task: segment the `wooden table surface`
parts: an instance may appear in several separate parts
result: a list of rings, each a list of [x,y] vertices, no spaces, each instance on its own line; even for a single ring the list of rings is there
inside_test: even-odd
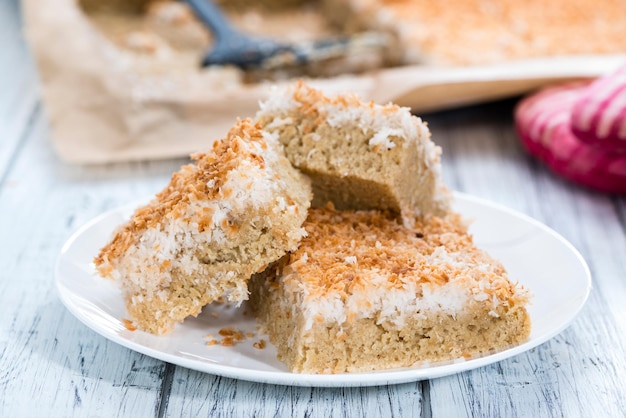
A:
[[[562,234],[584,255],[593,275],[593,290],[585,308],[568,329],[539,347],[505,361],[448,377],[397,385],[359,388],[314,388],[278,386],[241,381],[205,374],[156,360],[110,342],[79,322],[61,303],[54,286],[54,263],[64,242],[78,227],[102,212],[159,190],[185,159],[88,167],[67,165],[59,160],[51,147],[50,134],[41,103],[36,72],[20,31],[19,6],[16,0],[0,1],[0,319],[0,417],[128,416],[297,416],[316,417],[349,416],[441,417],[455,416],[532,417],[626,417],[626,198],[591,192],[560,180],[524,152],[512,129],[513,100],[426,116],[436,141],[444,149],[443,173],[449,187],[496,202],[532,216]]]

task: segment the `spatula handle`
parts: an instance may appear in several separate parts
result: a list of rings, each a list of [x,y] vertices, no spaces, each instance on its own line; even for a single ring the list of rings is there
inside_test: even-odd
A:
[[[218,40],[227,39],[239,33],[230,23],[228,19],[220,8],[212,0],[185,0],[190,7],[195,11],[197,17],[211,30],[213,34]]]

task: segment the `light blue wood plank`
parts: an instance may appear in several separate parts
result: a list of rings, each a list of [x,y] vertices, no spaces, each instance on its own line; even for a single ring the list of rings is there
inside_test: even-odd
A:
[[[37,85],[34,67],[21,32],[21,23],[19,13],[19,2],[15,0],[5,0],[0,3],[0,160],[0,182],[8,165],[17,151],[19,145],[38,104],[38,96]]]
[[[2,416],[37,416],[42,413],[51,416],[151,416],[157,413],[161,399],[161,389],[166,368],[164,363],[144,356],[110,342],[84,326],[63,307],[55,292],[53,272],[55,260],[64,242],[77,227],[108,208],[135,199],[140,195],[151,194],[165,182],[174,168],[180,166],[180,161],[149,164],[139,164],[89,168],[62,165],[53,154],[43,119],[40,113],[0,192],[0,317],[5,318],[0,323],[0,411]]]
[[[394,417],[422,417],[421,382],[415,382],[401,385],[359,388],[308,388],[270,385],[260,384],[213,376],[182,368],[177,368],[172,383],[172,390],[167,403],[167,416],[208,416],[305,417]]]

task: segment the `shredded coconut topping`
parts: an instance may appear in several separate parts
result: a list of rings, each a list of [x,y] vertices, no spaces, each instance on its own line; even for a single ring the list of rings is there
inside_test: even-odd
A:
[[[305,227],[307,235],[296,252],[292,254],[283,272],[284,286],[304,295],[298,302],[306,313],[306,330],[320,317],[331,323],[350,322],[360,318],[376,318],[378,323],[390,323],[400,327],[406,319],[430,311],[443,311],[453,316],[467,307],[469,303],[488,303],[493,311],[527,301],[526,291],[509,281],[503,266],[475,247],[458,215],[451,214],[448,218],[429,217],[416,220],[414,227],[408,229],[386,213],[375,211],[336,211],[330,206],[311,209]]]

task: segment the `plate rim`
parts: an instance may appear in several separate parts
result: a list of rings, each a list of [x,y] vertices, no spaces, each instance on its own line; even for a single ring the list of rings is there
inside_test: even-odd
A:
[[[90,323],[69,295],[75,294],[62,280],[60,271],[65,256],[75,241],[89,229],[111,215],[137,206],[138,202],[146,202],[145,198],[110,209],[88,221],[71,234],[62,247],[55,263],[54,274],[56,293],[63,304],[72,315],[91,330],[111,341],[121,346],[156,359],[208,374],[259,383],[306,387],[363,387],[404,383],[442,377],[478,368],[504,360],[528,351],[548,341],[570,326],[584,307],[592,290],[592,276],[588,265],[581,253],[566,239],[552,228],[525,214],[498,203],[492,202],[486,199],[455,191],[453,207],[457,200],[463,200],[473,204],[491,208],[518,218],[538,228],[556,239],[573,254],[580,264],[584,278],[584,291],[576,308],[568,318],[548,333],[503,350],[467,360],[446,362],[432,366],[360,372],[332,374],[316,374],[294,373],[287,371],[265,371],[227,365],[201,362],[161,351],[123,337]]]

